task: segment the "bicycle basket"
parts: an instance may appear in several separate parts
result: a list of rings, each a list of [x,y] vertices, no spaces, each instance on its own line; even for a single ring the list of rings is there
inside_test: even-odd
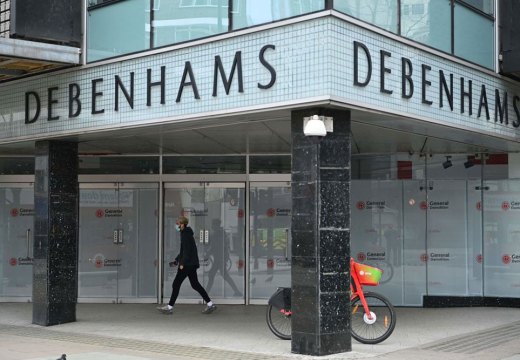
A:
[[[378,285],[382,275],[383,271],[380,269],[367,265],[358,263],[354,263],[354,269],[361,285],[376,286]]]

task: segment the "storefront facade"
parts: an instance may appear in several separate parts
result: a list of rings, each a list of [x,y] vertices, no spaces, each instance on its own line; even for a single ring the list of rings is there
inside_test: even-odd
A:
[[[160,48],[129,54],[106,54],[87,40],[87,62],[80,67],[0,84],[1,145],[5,161],[0,179],[2,250],[0,301],[32,301],[34,255],[40,245],[35,234],[35,186],[44,156],[33,156],[35,144],[49,142],[78,144],[77,298],[79,302],[161,302],[168,297],[175,270],[167,265],[180,246],[174,228],[176,216],[188,216],[198,242],[202,282],[221,304],[264,304],[278,286],[291,286],[292,261],[301,261],[302,207],[296,206],[302,194],[300,165],[305,159],[299,138],[304,115],[332,115],[333,126],[320,144],[318,162],[323,170],[343,168],[339,197],[345,221],[340,227],[346,236],[335,243],[358,261],[376,265],[386,270],[379,290],[398,306],[472,305],[503,302],[517,306],[520,268],[520,232],[515,220],[520,207],[520,130],[520,82],[497,74],[492,40],[491,57],[461,59],[459,52],[430,47],[395,34],[376,22],[375,26],[345,14],[328,0],[307,14]],[[181,292],[180,301],[190,303],[201,301],[187,285]],[[346,138],[329,140],[335,131],[348,134]],[[338,268],[349,259],[336,258]],[[340,210],[328,207],[323,216]],[[93,4],[92,14],[103,8]]]

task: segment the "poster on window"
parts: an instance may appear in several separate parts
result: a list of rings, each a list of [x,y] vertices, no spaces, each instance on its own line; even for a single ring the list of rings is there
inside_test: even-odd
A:
[[[436,180],[431,182],[427,201],[423,211],[428,211],[427,224],[427,290],[429,295],[437,295],[464,296],[468,295],[467,236],[466,221],[467,217],[466,204],[466,180]]]
[[[355,261],[377,267],[384,271],[377,291],[382,293],[386,296],[395,304],[399,305],[403,304],[402,293],[402,228],[402,190],[401,181],[388,181],[354,180],[352,184],[351,229],[351,255]]]
[[[520,180],[501,180],[499,181],[488,181],[484,182],[483,208],[483,230],[484,292],[484,296],[515,297],[520,297],[520,221]]]

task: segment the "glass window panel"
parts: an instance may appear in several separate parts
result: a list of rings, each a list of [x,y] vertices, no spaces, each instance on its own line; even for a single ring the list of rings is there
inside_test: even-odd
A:
[[[79,164],[79,173],[82,174],[155,174],[159,173],[159,158],[150,156],[151,157],[80,157]]]
[[[129,0],[97,8],[88,11],[87,18],[87,61],[93,61],[125,54],[144,50],[149,48],[149,19],[150,17],[149,0]],[[110,31],[106,31],[107,24],[111,24]]]
[[[181,157],[171,156],[163,158],[163,173],[168,174],[222,174],[229,173],[242,174],[246,172],[246,161],[244,156],[185,156]]]
[[[291,156],[250,156],[250,174],[277,173],[291,173]]]
[[[154,47],[158,47],[200,38],[226,32],[229,24],[228,15],[228,0],[185,0],[180,2],[174,1],[160,1],[154,5],[154,16],[153,27],[154,37],[153,41]]]
[[[490,15],[494,15],[494,0],[461,0],[461,1],[474,7],[485,13]]]
[[[14,157],[10,158],[0,158],[0,175],[30,175],[34,174],[34,166],[35,162],[33,157],[28,158],[18,157]]]
[[[483,249],[484,279],[484,296],[497,297],[519,297],[520,277],[520,224],[518,220],[520,209],[520,181],[516,178],[506,180],[484,180],[483,204],[482,202],[484,230]]]
[[[32,187],[0,187],[0,208],[3,215],[2,220],[2,226],[0,226],[0,235],[2,238],[2,244],[0,248],[0,273],[2,281],[0,281],[0,296],[30,298],[32,294],[33,258],[34,254],[33,247],[34,202],[34,193]]]
[[[412,280],[408,273],[409,268],[403,268],[403,181],[399,180],[351,180],[351,200],[351,256],[358,262],[373,266],[383,270],[383,274],[380,281],[379,291],[389,298],[394,305],[403,305],[403,275],[407,274],[407,282]],[[414,246],[422,245],[419,238],[413,238]],[[415,259],[421,258],[416,254]],[[409,256],[406,260],[412,260]],[[410,255],[409,250],[406,255]]]
[[[276,183],[269,184],[251,183],[250,192],[250,264],[249,269],[250,273],[251,299],[267,299],[275,292],[277,287],[290,287],[291,283],[291,200],[291,190],[289,186]]]
[[[473,62],[488,68],[493,68],[494,64],[494,26],[493,21],[463,6],[456,5],[454,10],[455,18],[454,47],[455,55]]]
[[[450,0],[443,0],[429,1],[426,6],[422,4],[417,4],[417,0],[401,0],[401,35],[413,40],[447,52],[451,53],[451,11]]]
[[[274,21],[304,14],[324,9],[325,0],[273,0],[269,1],[263,0],[235,0],[233,3],[233,29],[237,29]]]
[[[397,0],[336,0],[334,3],[334,8],[339,11],[360,19],[392,32],[397,33],[398,13],[398,4]],[[413,11],[413,9],[409,9],[406,11]]]

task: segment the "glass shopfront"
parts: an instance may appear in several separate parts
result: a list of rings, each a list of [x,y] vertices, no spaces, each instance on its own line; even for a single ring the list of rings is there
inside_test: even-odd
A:
[[[199,278],[211,295],[221,303],[239,304],[264,303],[278,286],[291,286],[291,193],[288,157],[261,157],[249,181],[229,180],[246,177],[242,174],[173,174],[168,176],[221,179],[201,182],[164,182],[145,182],[81,182],[80,187],[79,271],[79,302],[152,302],[168,299],[176,269],[168,265],[179,252],[179,234],[174,230],[177,216],[187,216],[195,233],[200,259]],[[351,190],[351,254],[356,260],[382,268],[384,272],[378,291],[388,296],[394,304],[404,306],[423,306],[424,296],[495,297],[518,297],[520,266],[520,227],[516,220],[520,206],[520,179],[511,178],[508,154],[436,155],[400,154],[353,156]],[[28,301],[32,294],[32,266],[34,197],[31,183],[9,182],[0,187],[2,202],[1,230],[5,241],[1,242],[0,301]],[[187,285],[181,288],[179,302],[200,302],[198,295]],[[218,160],[219,168],[229,168],[234,162]]]
[[[422,306],[423,296],[500,297],[518,297],[520,262],[520,231],[515,220],[515,211],[520,210],[519,194],[520,179],[500,180],[508,176],[507,155],[481,155],[430,156],[422,157],[403,155],[361,158],[353,161],[354,165],[351,196],[352,236],[352,256],[359,261],[382,268],[385,272],[378,290],[388,296],[395,305]]]

